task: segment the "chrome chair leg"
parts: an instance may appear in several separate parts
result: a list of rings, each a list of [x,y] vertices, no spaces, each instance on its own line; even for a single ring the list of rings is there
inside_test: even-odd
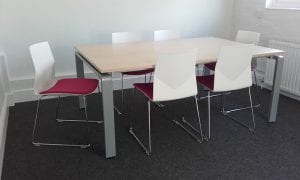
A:
[[[193,133],[187,128],[180,123],[176,120],[174,118],[173,122],[180,127],[192,137],[198,142],[201,143],[203,142]],[[195,131],[197,132],[199,130],[195,129],[194,128],[194,127],[184,119],[184,118],[183,116],[181,121],[186,124]]]
[[[211,98],[210,91],[208,91],[208,139],[212,138],[211,137]]]
[[[124,104],[124,74],[122,74],[121,81],[121,101],[123,107]]]
[[[122,112],[115,106],[114,105],[114,110],[119,114],[117,115],[122,115]]]
[[[58,118],[59,109],[60,101],[60,96],[58,96],[58,101],[56,109],[56,121],[61,123],[64,122],[76,122],[91,123],[96,123],[101,124],[104,122],[99,120],[98,121],[96,120],[88,120],[87,105],[86,100],[86,96],[84,96],[84,100],[85,106],[87,108],[84,108],[85,118],[86,119],[62,119]],[[98,84],[98,90],[100,94],[100,88]]]
[[[226,110],[227,111],[223,111],[221,112],[229,113],[239,111],[250,109],[253,107],[254,108],[257,108],[261,106],[261,96],[259,90],[257,78],[256,73],[255,71],[251,71],[254,73],[254,77],[256,88],[255,86],[257,98],[258,102],[259,103],[252,106],[252,107],[250,106],[243,107],[234,109]]]
[[[87,105],[86,98],[84,98],[85,100],[84,99],[85,106],[86,108],[84,108],[85,118],[86,122],[90,122],[92,121],[88,121],[88,115],[87,110]],[[96,122],[98,122],[97,120]],[[103,122],[103,121],[102,120],[102,122]]]
[[[203,135],[202,126],[200,116],[198,105],[198,101],[196,96],[194,97],[195,101],[195,105],[196,107],[197,117],[198,121],[199,129],[196,128],[191,124],[187,121],[185,120],[184,115],[181,120],[184,124],[185,124],[195,132],[200,135],[200,140],[199,137],[192,132],[187,128],[177,121],[175,120],[173,120],[174,123],[180,127],[190,135],[194,138],[195,138],[197,142],[202,143],[204,138],[206,138]]]
[[[132,119],[130,121],[130,126],[129,131],[130,133],[138,143],[145,151],[146,154],[149,155],[150,155],[152,147],[151,149],[151,101],[148,100],[148,148],[146,148],[146,147],[135,133],[133,129],[134,112],[132,111]],[[133,88],[133,93],[132,93],[134,96],[134,90]],[[131,109],[133,110],[134,108]]]
[[[252,100],[251,89],[251,87],[249,87],[248,90],[249,92],[250,106],[249,108],[242,108],[244,109],[240,108],[239,110],[242,110],[251,109],[252,121],[252,127],[251,127],[248,125],[242,122],[241,122],[232,116],[230,115],[229,114],[236,111],[232,110],[229,111],[225,110],[225,100],[224,98],[223,109],[222,107],[223,111],[223,115],[224,115],[230,119],[234,121],[240,125],[247,128],[251,131],[253,132],[255,129],[255,123],[254,112],[253,108],[254,108]]]
[[[211,97],[214,97],[222,95],[222,102],[223,104],[222,109],[222,113],[224,110],[225,96],[231,93],[230,91],[229,93],[227,92],[214,95],[213,94],[212,96],[210,91],[207,91],[207,96],[199,98],[197,99],[200,100],[207,98],[207,104],[208,114],[207,112],[208,120],[208,137],[204,136],[205,140],[207,140],[207,141],[211,139]]]
[[[157,106],[161,108],[165,107],[165,105],[159,102],[154,102]]]
[[[57,104],[56,109],[55,119],[58,121],[57,119],[58,119],[59,110],[60,102],[60,96],[58,96]],[[85,108],[84,109],[88,108],[87,107],[86,104],[85,97],[83,97],[84,105],[85,103]]]
[[[255,86],[257,96],[258,104],[253,105],[252,107],[250,106],[243,107],[229,110],[226,110],[226,114],[227,113],[239,111],[244,110],[251,109],[253,106],[253,108],[257,108],[261,106],[261,96],[259,90],[257,78],[256,73],[255,71],[252,71],[254,74],[255,83],[256,87]],[[212,95],[209,97],[216,97],[222,95],[224,99],[225,98],[224,95],[228,95],[232,93],[230,92],[224,92],[226,93],[221,93]],[[200,97],[197,99],[202,100],[207,98],[206,96],[204,97]],[[225,112],[225,111],[221,111],[224,112]]]
[[[38,117],[40,106],[41,101],[44,96],[41,96],[38,101],[36,112],[34,123],[34,125],[32,135],[32,144],[36,146],[54,146],[71,147],[75,147],[86,148],[90,146],[90,144],[70,144],[54,143],[38,142],[35,140],[36,128]]]
[[[252,120],[253,126],[252,131],[254,131],[256,126],[255,121],[254,112],[253,108],[253,104],[251,92],[251,88],[249,86],[249,95],[250,105],[252,108],[251,107]]]
[[[225,95],[223,94],[227,95],[231,94],[231,92],[227,92],[225,93],[221,93],[210,95],[210,97],[215,97],[223,95],[221,96]],[[205,97],[198,97],[198,100],[202,100],[208,98],[208,96],[203,96]]]
[[[225,111],[223,107],[222,113],[228,113],[226,114],[230,113],[240,111],[246,110],[254,108],[256,108],[260,107],[260,103],[258,104],[251,106],[253,107],[249,106],[243,107],[234,109],[226,110]]]
[[[149,154],[151,153],[151,148],[152,150],[151,145],[151,103],[152,102],[148,101],[148,140]]]
[[[122,108],[124,112],[124,76],[122,73],[122,81],[121,79],[122,85],[122,98],[121,96],[122,100]],[[165,107],[165,105],[159,102],[154,102],[157,106],[161,108]],[[114,107],[114,108],[120,116],[122,113],[117,107]],[[147,81],[147,74],[145,74],[145,84]],[[151,82],[152,73],[151,71],[149,83]]]
[[[35,117],[33,130],[32,135],[32,143],[35,145],[36,144],[34,138],[35,140],[34,136],[35,138],[35,134],[36,128],[37,120],[39,112],[40,102],[41,101],[43,96],[41,96],[38,100],[36,112]]]
[[[224,93],[222,96],[222,108],[221,112],[225,112],[225,105],[226,95]]]
[[[154,102],[157,106],[161,108],[165,107],[165,105],[159,102]],[[151,82],[152,72],[150,73],[150,77],[149,84]],[[146,74],[145,76],[145,84],[146,82]]]
[[[154,102],[157,106],[161,108],[162,108],[166,106],[161,103],[159,102]],[[152,75],[152,71],[150,74],[150,78],[149,83],[151,82]],[[146,82],[146,73],[145,75],[145,84]]]
[[[257,98],[258,102],[258,104],[252,106],[255,107],[260,107],[261,103],[261,95],[260,90],[258,85],[257,76],[255,70],[253,71],[254,75],[255,82],[256,88],[255,86]]]

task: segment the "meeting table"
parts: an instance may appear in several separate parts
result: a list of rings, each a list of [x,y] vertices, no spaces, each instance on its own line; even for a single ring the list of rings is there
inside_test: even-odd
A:
[[[237,42],[213,37],[201,37],[199,38],[186,38],[166,41],[148,42],[144,42],[117,44],[109,44],[81,45],[75,46],[75,56],[77,77],[84,77],[84,64],[88,66],[92,71],[96,73],[101,80],[102,100],[102,104],[103,112],[105,144],[105,152],[106,158],[112,158],[116,156],[115,127],[114,106],[112,73],[119,72],[123,72],[141,70],[155,67],[155,63],[159,53],[180,51],[197,48],[198,52],[197,64],[204,64],[218,61],[217,60],[219,52],[222,46],[237,45],[241,43]],[[253,55],[253,59],[258,59],[275,60],[275,66],[272,90],[269,107],[268,122],[276,122],[277,113],[280,91],[280,87],[284,58],[284,51],[260,46],[255,46]],[[85,108],[84,98],[80,96],[79,101],[80,108]]]

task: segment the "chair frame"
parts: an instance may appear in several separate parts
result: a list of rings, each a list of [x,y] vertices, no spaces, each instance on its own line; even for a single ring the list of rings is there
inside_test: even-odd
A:
[[[104,121],[92,121],[88,120],[87,108],[85,111],[85,120],[63,119],[58,118],[59,109],[60,101],[60,97],[68,95],[73,96],[83,96],[86,104],[86,96],[93,93],[85,94],[63,94],[65,93],[59,94],[50,94],[52,93],[45,94],[41,94],[40,92],[52,86],[48,87],[50,84],[54,85],[55,70],[54,68],[55,60],[50,46],[48,42],[42,42],[30,46],[30,50],[34,65],[35,71],[35,84],[34,91],[35,89],[35,94],[41,97],[38,99],[32,134],[32,144],[36,146],[42,146],[40,145],[51,146],[58,146],[75,147],[86,148],[90,146],[90,144],[72,144],[58,143],[40,142],[36,141],[36,136],[37,126],[40,108],[41,102],[44,97],[52,96],[57,96],[58,98],[57,102],[55,118],[57,122],[61,123],[62,122],[77,122],[92,123],[96,123],[100,124]],[[44,64],[37,64],[37,60],[41,58],[45,59]],[[97,88],[100,94],[99,80],[96,90]],[[39,69],[42,68],[42,70]]]
[[[249,31],[239,30],[236,37],[236,41],[243,43],[252,43],[256,45],[259,43],[260,35],[260,33]],[[258,103],[252,106],[254,107],[252,108],[259,108],[261,105],[261,95],[259,91],[259,89],[256,72],[255,69],[251,69],[251,72],[253,72],[254,79],[256,87],[256,91]],[[227,113],[238,111],[249,109],[250,109],[253,107],[249,106],[245,106],[247,107],[243,107],[234,109],[227,110],[223,112],[227,114],[229,114]],[[248,40],[244,37],[250,34],[252,36],[253,40]],[[224,93],[219,94],[213,95],[216,96],[220,96],[220,95],[224,96]],[[212,71],[210,69],[204,66],[208,71]],[[230,94],[230,92],[227,92],[226,95]],[[200,97],[200,99],[204,99],[202,98]],[[252,61],[253,63],[253,60]]]
[[[199,109],[197,96],[193,96],[194,100],[195,100],[195,104],[197,111],[197,117],[198,121],[199,129],[196,128],[187,121],[184,116],[181,119],[181,123],[173,118],[172,120],[175,124],[181,128],[197,141],[199,143],[201,143],[205,141],[203,140],[208,140],[204,135],[202,131],[202,126]],[[134,122],[133,124],[134,118],[134,109],[132,105],[132,116],[130,120],[130,123],[129,132],[143,149],[147,155],[150,155],[152,151],[152,147],[151,128],[151,105],[152,103],[156,105],[161,102],[153,101],[152,101],[148,99],[147,101],[148,125],[148,143],[147,147],[137,135],[134,130]],[[133,88],[132,92],[133,98],[135,95],[135,88]],[[191,130],[190,130],[182,124],[186,124]],[[200,139],[196,134],[195,136],[195,133],[200,135]]]
[[[32,133],[32,144],[36,146],[42,146],[40,145],[47,146],[56,146],[71,147],[75,147],[86,148],[90,147],[90,144],[77,144],[59,143],[41,142],[36,141],[36,137],[35,139],[36,133],[36,126],[38,122],[38,117],[40,109],[41,103],[43,97],[54,96],[52,95],[40,95],[42,96],[38,99],[35,117],[33,130]],[[58,96],[57,101],[55,117],[55,120],[60,123],[63,122],[74,122],[93,123],[103,124],[103,121],[92,121],[88,120],[88,117],[87,108],[84,109],[85,113],[85,119],[83,120],[77,119],[79,120],[69,119],[59,119],[58,117],[60,101],[61,96]],[[100,94],[100,88],[98,84],[98,90]],[[86,97],[87,96],[84,96],[84,100]],[[84,101],[85,103],[86,105],[86,101]]]
[[[153,94],[153,98],[147,97],[148,113],[148,147],[144,144],[134,131],[133,123],[134,119],[134,104],[132,99],[132,106],[131,104],[132,112],[132,118],[130,119],[130,123],[129,132],[149,156],[152,151],[151,132],[151,103],[155,103],[155,104],[168,101],[172,101],[180,99],[184,99],[192,97],[194,98],[197,111],[197,121],[199,125],[199,129],[195,128],[189,123],[185,119],[183,115],[181,122],[173,119],[173,122],[184,130],[190,135],[195,138],[197,142],[202,143],[204,139],[199,111],[197,96],[197,86],[195,78],[194,82],[192,77],[195,77],[195,72],[190,74],[185,75],[187,79],[181,80],[182,85],[179,86],[175,81],[171,82],[170,86],[165,86],[165,82],[169,80],[170,76],[164,74],[163,67],[169,66],[170,59],[176,61],[173,57],[177,57],[176,52],[175,54],[159,57],[165,60],[160,61],[158,58],[157,67],[154,75]],[[186,57],[179,53],[177,61],[178,62],[174,67],[177,68],[183,67],[178,64],[182,59]],[[191,61],[187,63],[193,63],[193,68],[195,62],[192,61],[192,57],[196,59],[196,50],[186,56],[191,57]],[[136,96],[135,95],[135,88],[133,88],[132,93],[132,97]],[[192,64],[187,64],[187,70],[190,70],[190,65]],[[183,127],[185,123],[189,127]],[[187,90],[186,87],[191,87],[191,89]],[[169,95],[167,91],[172,91]],[[201,138],[194,134],[197,133]],[[174,89],[179,87],[181,89]],[[169,59],[164,59],[168,57]],[[182,84],[185,84],[183,87]],[[196,93],[194,96],[193,93]],[[195,90],[192,89],[195,88]]]
[[[208,139],[211,139],[211,97],[216,97],[220,95],[222,95],[222,111],[221,109],[222,114],[242,126],[247,128],[252,132],[254,132],[255,128],[255,123],[254,112],[253,108],[254,108],[252,99],[251,90],[251,89],[252,84],[249,88],[248,86],[250,105],[249,107],[241,108],[230,110],[226,110],[225,107],[226,102],[225,101],[225,96],[229,93],[227,92],[231,92],[233,90],[228,91],[224,91],[219,94],[213,95],[211,95],[211,92],[214,92],[214,88],[213,90],[207,89],[207,96],[199,98],[198,98],[199,100],[206,99],[207,97],[208,111]],[[251,109],[252,122],[252,126],[250,126],[238,120],[229,114],[238,111],[245,110],[250,109]],[[218,89],[217,92],[220,92]]]
[[[261,105],[261,96],[259,92],[259,88],[257,79],[256,74],[256,72],[251,70],[254,74],[255,86],[257,97],[258,103],[254,105],[253,106],[253,108],[259,108]],[[225,110],[224,113],[227,113],[239,111],[250,109],[252,108],[251,106],[245,106],[247,107],[242,107],[233,109]],[[212,95],[209,96],[213,97],[222,96],[226,95],[230,95],[231,93],[230,91],[225,93],[220,93]],[[206,97],[198,97],[199,100],[205,99],[208,97],[204,96]]]
[[[225,107],[225,98],[227,94],[228,96],[228,92],[224,92],[221,94],[222,96],[222,108],[221,113],[225,116],[232,120],[243,127],[247,128],[250,132],[254,132],[256,126],[255,122],[254,113],[253,107],[254,108],[253,104],[251,91],[251,87],[249,87],[248,90],[249,90],[249,94],[250,106],[245,108],[241,108],[233,110],[226,110]],[[250,109],[251,109],[252,122],[252,126],[246,124],[238,120],[234,117],[229,114],[238,111],[245,110]],[[211,95],[211,91],[209,90],[207,90],[207,96],[201,98],[201,100],[206,99],[207,99],[208,111],[208,139],[211,139],[211,98],[219,96],[219,95]],[[198,99],[199,101],[199,98]]]
[[[228,117],[236,122],[241,125],[247,128],[251,131],[254,131],[256,124],[255,126],[254,112],[253,108],[255,107],[253,104],[252,96],[251,91],[251,87],[249,87],[248,90],[249,95],[250,105],[249,107],[241,108],[233,110],[226,110],[225,105],[226,107],[226,100],[225,102],[226,95],[223,95],[222,102],[222,111],[220,112],[224,113],[222,114]],[[251,109],[252,119],[252,127],[242,122],[237,120],[232,116],[229,114],[237,111],[248,110],[246,109]]]

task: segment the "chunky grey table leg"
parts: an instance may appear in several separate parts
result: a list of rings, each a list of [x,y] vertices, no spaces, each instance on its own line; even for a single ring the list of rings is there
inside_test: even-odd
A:
[[[106,158],[111,158],[115,156],[116,156],[115,132],[114,109],[113,90],[112,78],[112,74],[104,74],[106,75],[101,75],[102,77],[101,85],[102,91],[102,96],[103,112],[104,126],[105,142]]]
[[[271,122],[276,122],[277,112],[279,100],[280,91],[280,87],[282,74],[283,69],[284,57],[282,56],[278,56],[274,57],[276,62],[275,63],[275,67],[273,81],[273,86],[272,90],[270,107],[269,112],[269,117],[268,121]]]
[[[77,77],[80,78],[84,78],[84,68],[83,61],[76,55],[78,54],[75,54],[76,66]],[[81,109],[85,108],[85,104],[87,103],[84,102],[85,100],[83,96],[80,96],[79,99],[79,105]]]

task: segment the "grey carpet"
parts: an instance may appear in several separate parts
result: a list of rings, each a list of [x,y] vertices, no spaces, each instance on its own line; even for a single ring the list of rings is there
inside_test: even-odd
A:
[[[300,102],[282,96],[280,100],[278,118],[277,123],[271,124],[266,122],[266,117],[270,91],[262,90],[262,107],[255,110],[257,124],[255,133],[252,133],[220,114],[220,98],[215,98],[212,102],[212,140],[203,144],[198,143],[172,122],[172,118],[177,118],[183,110],[188,120],[193,121],[195,116],[195,111],[192,99],[186,100],[187,108],[183,108],[184,101],[165,103],[166,107],[162,109],[153,105],[152,138],[153,153],[148,157],[128,132],[130,113],[120,116],[116,115],[116,129],[117,157],[108,160],[104,158],[104,148],[103,125],[92,124],[56,123],[54,118],[56,99],[43,100],[41,107],[41,113],[37,134],[38,140],[57,142],[84,143],[92,143],[89,149],[49,147],[34,147],[31,143],[31,136],[36,106],[37,102],[18,103],[10,109],[2,179],[7,180],[65,180],[128,179],[300,179]],[[125,109],[129,112],[130,100],[134,100],[136,127],[139,134],[146,134],[146,100],[139,92],[131,99],[131,93],[127,91]],[[67,97],[63,99],[60,117],[76,118],[84,115],[77,109],[77,99],[73,97]],[[93,95],[88,98],[88,110],[90,119],[95,119],[102,114],[99,107],[99,95]],[[228,98],[228,103],[244,105],[248,104],[247,91],[232,93]],[[203,123],[206,124],[206,114],[207,106],[205,100],[199,104]],[[250,117],[249,111],[236,113],[236,117],[247,122]],[[119,106],[120,92],[115,92],[115,98]]]

